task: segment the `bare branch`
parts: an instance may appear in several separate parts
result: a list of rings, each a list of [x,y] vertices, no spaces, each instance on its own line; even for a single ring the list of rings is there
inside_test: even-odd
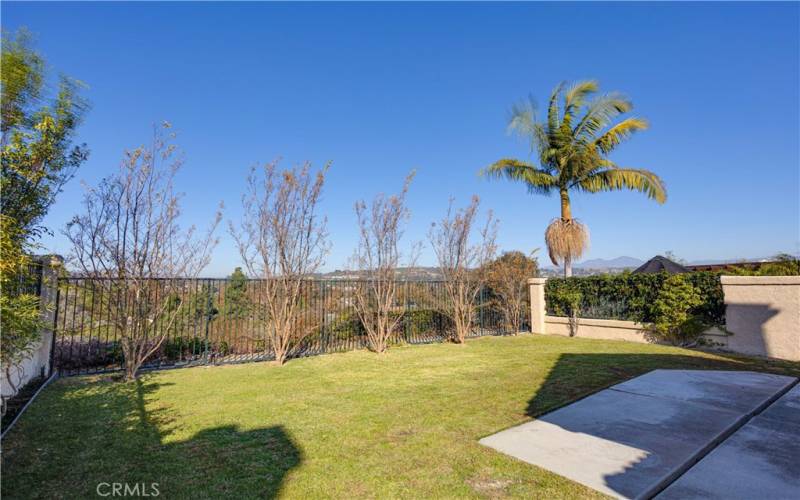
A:
[[[322,265],[329,249],[327,240],[326,219],[316,213],[329,164],[316,173],[312,173],[310,163],[287,170],[278,170],[277,162],[265,164],[262,168],[253,167],[247,181],[247,189],[242,198],[244,212],[239,228],[229,222],[229,228],[250,276],[259,276],[265,280],[259,292],[261,296],[257,302],[265,307],[262,316],[267,324],[268,347],[272,349],[277,363],[282,365],[307,335],[317,326],[308,320],[310,316],[304,313],[310,307],[309,286],[303,286]]]
[[[410,217],[410,213],[406,205],[406,194],[416,172],[412,171],[407,177],[400,193],[388,197],[382,194],[376,195],[368,209],[364,201],[356,202],[355,207],[360,235],[359,243],[352,260],[362,279],[355,287],[355,309],[365,329],[370,347],[374,352],[383,353],[388,347],[390,338],[398,324],[403,319],[403,305],[398,303],[397,269],[403,260],[403,255],[400,249],[400,241],[404,233],[404,227]],[[412,248],[407,257],[406,265],[413,265],[417,252]]]
[[[486,283],[486,277],[482,267],[494,257],[496,250],[497,221],[489,210],[485,225],[478,230],[478,240],[471,243],[471,239],[480,199],[474,195],[468,206],[454,212],[451,198],[447,214],[438,224],[434,223],[429,230],[429,238],[443,276],[446,292],[445,313],[453,320],[455,327],[452,338],[456,343],[463,343],[467,335],[471,332],[478,294]]]
[[[221,206],[205,235],[197,236],[194,226],[182,231],[179,225],[180,211],[180,196],[175,192],[173,180],[183,162],[172,141],[176,135],[167,132],[170,125],[166,123],[155,128],[152,143],[126,152],[118,172],[105,179],[96,187],[88,188],[83,200],[84,212],[71,220],[64,232],[72,246],[70,262],[83,277],[94,278],[91,293],[113,312],[125,360],[126,379],[134,379],[143,362],[162,345],[180,309],[186,291],[181,288],[179,278],[194,278],[205,268],[218,241],[214,235],[221,218]],[[177,298],[179,306],[168,307],[171,298]]]

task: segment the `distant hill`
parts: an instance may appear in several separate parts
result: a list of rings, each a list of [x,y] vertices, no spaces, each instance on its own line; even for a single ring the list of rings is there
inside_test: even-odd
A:
[[[626,256],[621,256],[613,259],[591,259],[575,264],[573,267],[587,269],[607,269],[611,268],[615,269],[636,268],[642,265],[644,261],[637,258]]]
[[[595,270],[618,269],[618,270],[627,269],[634,269],[642,265],[644,261],[637,258],[626,256],[621,256],[611,259],[592,259],[573,264],[573,269]],[[553,269],[560,269],[555,266],[549,265],[543,267]]]
[[[398,278],[402,280],[438,280],[442,278],[439,268],[435,267],[425,267],[420,266],[416,267],[406,267],[397,269]],[[337,270],[330,272],[316,275],[321,279],[340,280],[349,280],[358,279],[364,274],[363,272],[347,270]]]

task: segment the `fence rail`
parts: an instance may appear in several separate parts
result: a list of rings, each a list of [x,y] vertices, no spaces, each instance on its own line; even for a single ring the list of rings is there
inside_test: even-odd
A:
[[[242,362],[274,359],[265,331],[268,327],[263,280],[209,279],[153,280],[143,284],[147,299],[137,301],[138,306],[153,311],[168,311],[160,316],[154,312],[144,334],[157,339],[165,338],[143,365],[148,368]],[[117,370],[122,368],[122,347],[126,301],[122,291],[125,287],[113,286],[114,281],[89,278],[60,278],[55,319],[54,363],[59,372],[66,375]],[[355,291],[361,280],[310,280],[302,284],[302,325],[309,333],[290,355],[298,357],[353,350],[367,347],[367,337],[355,310]],[[443,312],[446,296],[443,282],[437,281],[397,281],[396,313],[401,317],[391,339],[392,343],[421,344],[444,341],[449,333],[452,324]],[[494,306],[490,290],[482,290],[470,337],[508,334],[502,314]]]
[[[37,262],[28,262],[19,271],[7,288],[4,288],[3,293],[9,296],[29,295],[40,296],[41,294],[43,270],[43,266]]]

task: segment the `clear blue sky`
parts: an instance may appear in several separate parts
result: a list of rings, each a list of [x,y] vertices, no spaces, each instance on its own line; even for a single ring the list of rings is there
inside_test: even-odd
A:
[[[26,26],[38,36],[37,46],[53,69],[85,81],[93,107],[78,135],[92,149],[91,157],[59,199],[45,222],[58,231],[80,207],[81,181],[93,184],[117,167],[123,151],[146,141],[153,122],[172,121],[188,159],[178,185],[185,194],[186,224],[210,220],[219,200],[226,202],[226,219],[238,219],[245,174],[252,164],[282,157],[285,163],[333,161],[323,201],[334,246],[326,269],[340,268],[356,243],[354,200],[397,190],[408,170],[418,169],[409,198],[413,216],[407,240],[423,240],[430,222],[443,216],[450,195],[463,205],[474,192],[501,220],[499,242],[504,250],[543,247],[543,229],[558,212],[558,198],[529,196],[521,185],[480,179],[477,170],[503,156],[526,157],[527,145],[504,132],[509,105],[530,94],[542,103],[558,81],[597,78],[605,90],[621,90],[634,100],[636,115],[648,118],[652,126],[619,149],[613,158],[621,165],[652,169],[664,178],[670,200],[663,207],[634,192],[574,196],[573,214],[589,225],[593,242],[587,259],[628,255],[645,259],[668,250],[685,259],[759,257],[800,248],[800,37],[800,4],[677,4],[593,3],[433,4],[79,3],[2,3],[3,29]],[[225,275],[240,262],[225,231],[207,276]],[[66,254],[66,242],[59,236],[44,241],[50,249]],[[422,264],[432,264],[430,252],[425,252]]]

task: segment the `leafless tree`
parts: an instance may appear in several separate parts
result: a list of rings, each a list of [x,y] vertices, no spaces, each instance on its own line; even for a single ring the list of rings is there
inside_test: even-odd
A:
[[[514,334],[520,332],[523,319],[529,309],[529,291],[527,282],[529,278],[537,277],[538,271],[538,264],[536,258],[532,256],[538,249],[528,256],[518,251],[505,252],[498,258],[488,263],[485,269],[488,287],[492,290],[494,306],[502,312],[505,322],[505,329]]]
[[[313,174],[309,163],[288,170],[279,170],[276,162],[252,169],[247,181],[247,189],[242,199],[244,211],[239,229],[230,222],[230,230],[250,276],[262,277],[264,281],[259,288],[260,298],[256,301],[263,306],[267,340],[278,364],[283,364],[297,346],[317,327],[305,313],[309,306],[307,299],[309,279],[321,266],[328,251],[326,219],[318,215],[317,211],[328,166]]]
[[[403,317],[402,308],[397,305],[398,297],[397,269],[403,257],[399,244],[404,232],[404,225],[408,220],[410,214],[406,204],[406,195],[415,172],[411,172],[406,179],[402,190],[399,195],[386,196],[382,194],[375,197],[369,208],[364,201],[357,202],[355,206],[360,234],[359,244],[353,257],[354,266],[359,272],[360,280],[355,288],[355,309],[366,332],[369,346],[374,352],[383,353],[388,347],[391,335]],[[408,257],[406,264],[410,266],[414,263],[417,251],[413,248]]]
[[[473,196],[469,206],[454,212],[452,199],[447,214],[438,224],[434,223],[430,228],[429,238],[443,276],[446,295],[444,312],[453,320],[455,330],[451,339],[458,343],[463,343],[471,328],[479,292],[486,283],[486,275],[483,271],[484,265],[492,259],[496,251],[495,241],[497,230],[497,222],[490,210],[485,225],[479,229],[477,241],[471,241],[480,198]]]
[[[209,262],[211,253],[217,242],[214,234],[221,218],[221,207],[205,234],[198,234],[195,226],[183,231],[179,225],[181,196],[175,192],[173,181],[183,162],[173,142],[175,134],[169,132],[170,125],[166,123],[155,128],[152,143],[126,152],[118,172],[105,179],[96,187],[88,188],[83,200],[84,211],[69,222],[64,233],[72,245],[70,261],[80,274],[90,278],[83,293],[90,294],[99,305],[108,308],[111,326],[118,332],[123,354],[126,380],[134,380],[140,367],[163,343],[184,305],[186,279],[195,278]]]

